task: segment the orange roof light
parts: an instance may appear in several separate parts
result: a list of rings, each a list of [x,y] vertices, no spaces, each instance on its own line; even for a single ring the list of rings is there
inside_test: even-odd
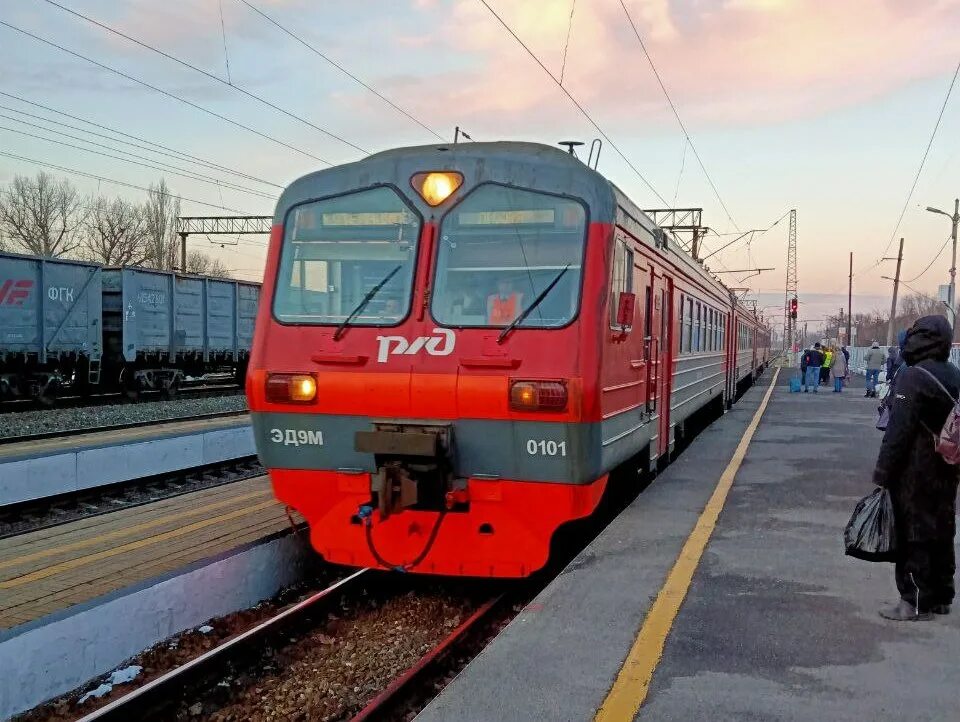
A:
[[[456,191],[463,184],[463,177],[459,172],[434,172],[418,173],[412,177],[411,183],[424,200],[431,206],[436,206],[442,203]]]

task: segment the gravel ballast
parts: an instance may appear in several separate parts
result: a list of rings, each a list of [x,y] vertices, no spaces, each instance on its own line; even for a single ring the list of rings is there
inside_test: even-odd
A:
[[[0,439],[42,433],[94,428],[104,426],[178,418],[187,418],[204,414],[243,410],[247,408],[246,397],[239,391],[234,395],[199,398],[189,398],[137,403],[26,411],[0,414]]]

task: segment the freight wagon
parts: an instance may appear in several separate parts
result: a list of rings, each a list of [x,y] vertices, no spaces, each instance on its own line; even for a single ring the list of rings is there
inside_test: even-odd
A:
[[[84,262],[0,253],[0,399],[31,398],[50,405],[59,394],[122,390],[134,399],[142,390],[158,390],[167,394],[175,393],[185,376],[221,371],[233,372],[242,383],[246,368],[260,292],[260,284],[136,268],[110,268]]]

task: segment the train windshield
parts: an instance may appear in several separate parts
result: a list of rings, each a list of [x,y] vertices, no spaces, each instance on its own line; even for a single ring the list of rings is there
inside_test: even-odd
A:
[[[297,206],[288,217],[279,268],[273,313],[280,322],[302,324],[342,324],[384,326],[397,324],[408,314],[411,301],[414,271],[421,221],[391,188],[376,188]]]
[[[432,313],[438,323],[460,327],[490,327],[547,328],[564,326],[575,317],[579,304],[581,269],[585,243],[586,213],[581,202],[546,194],[489,184],[475,189],[444,218],[441,225]]]

